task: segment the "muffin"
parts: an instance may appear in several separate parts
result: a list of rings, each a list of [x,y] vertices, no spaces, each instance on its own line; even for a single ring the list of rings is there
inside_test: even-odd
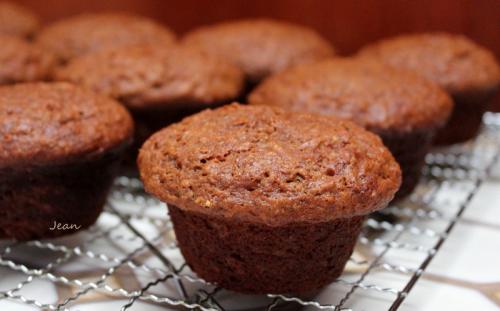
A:
[[[39,82],[0,87],[0,179],[0,238],[9,238],[24,240],[57,237],[83,229],[93,224],[102,210],[107,194],[112,182],[117,161],[125,147],[129,144],[133,130],[132,120],[126,109],[116,102],[75,86],[65,83],[43,83]]]
[[[201,277],[228,289],[248,293],[305,293],[321,288],[338,277],[351,254],[366,214],[384,207],[392,199],[400,184],[400,169],[390,153],[383,145],[379,138],[350,122],[329,117],[290,112],[263,106],[245,106],[234,104],[212,110],[206,110],[155,133],[141,148],[138,162],[141,177],[147,191],[167,203],[180,249],[190,267]]]
[[[0,35],[0,85],[22,82],[27,82],[45,80],[49,78],[52,70],[56,63],[53,55],[40,47],[14,36],[4,35]]]
[[[500,71],[499,66],[492,53],[463,36],[440,33],[406,35],[384,40],[367,46],[358,53],[363,57],[372,58],[394,67],[408,69],[438,84],[450,94],[456,104],[448,125],[437,134],[436,143],[441,145],[462,142],[474,137],[480,128],[483,113],[487,110],[489,103],[498,89],[500,82]]]
[[[91,13],[79,15],[61,20],[50,25],[44,28],[37,37],[37,42],[42,46],[55,54],[62,64],[75,57],[94,52],[108,48],[121,47],[145,43],[154,43],[159,45],[168,46],[172,44],[175,40],[175,35],[170,29],[147,18],[127,13]]]
[[[35,32],[39,26],[38,18],[31,12],[25,8],[15,3],[4,1],[0,2],[0,35],[9,35],[21,37],[31,37]]]
[[[265,19],[250,19],[222,23],[201,27],[189,33],[181,41],[188,46],[194,46],[208,52],[213,53],[231,61],[240,67],[245,73],[250,85],[255,84],[267,76],[278,72],[289,67],[300,64],[318,61],[333,55],[334,50],[330,43],[313,30],[306,27],[285,22]]]
[[[301,111],[325,115],[331,115],[352,121],[379,135],[399,163],[403,173],[403,180],[401,188],[396,196],[398,199],[410,194],[418,183],[425,156],[429,149],[435,132],[445,124],[452,109],[452,102],[448,95],[436,85],[408,71],[394,69],[373,61],[344,58],[340,58],[296,67],[267,79],[250,94],[249,103],[255,105],[271,105],[294,111]]]
[[[171,47],[167,49],[159,45],[147,44],[124,48],[109,49],[80,57],[75,59],[55,73],[55,79],[69,81],[117,99],[131,110],[138,126],[137,141],[141,143],[153,132],[188,115],[208,107],[228,103],[240,95],[244,85],[244,74],[239,68],[231,63],[219,58],[188,47]]]

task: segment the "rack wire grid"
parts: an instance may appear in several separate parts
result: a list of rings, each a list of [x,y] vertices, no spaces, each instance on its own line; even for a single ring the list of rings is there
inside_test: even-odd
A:
[[[342,276],[314,297],[296,297],[281,295],[248,296],[227,291],[196,276],[184,261],[177,246],[171,223],[165,205],[144,193],[141,182],[137,179],[123,176],[117,178],[104,212],[94,226],[73,236],[51,240],[24,242],[0,241],[0,310],[94,310],[103,305],[112,309],[131,310],[188,309],[211,310],[261,310],[302,308],[309,310],[354,310],[368,300],[372,309],[396,310],[403,302],[448,236],[482,183],[488,176],[500,153],[500,114],[486,113],[481,134],[472,142],[435,151],[427,156],[421,183],[409,199],[387,208],[367,219],[353,255],[349,261]],[[387,273],[385,278],[373,276]]]

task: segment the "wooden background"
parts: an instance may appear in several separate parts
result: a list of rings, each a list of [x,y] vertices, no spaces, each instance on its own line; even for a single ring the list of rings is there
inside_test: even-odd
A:
[[[18,2],[38,12],[44,22],[49,22],[65,16],[81,12],[111,10],[129,11],[155,18],[165,23],[180,34],[198,25],[229,19],[248,17],[274,17],[308,25],[316,29],[333,42],[342,54],[348,54],[354,52],[365,43],[401,33],[439,30],[465,34],[477,42],[495,52],[496,56],[500,60],[500,0],[183,0],[177,1],[167,0],[18,0]],[[497,96],[496,103],[500,111],[500,96]]]

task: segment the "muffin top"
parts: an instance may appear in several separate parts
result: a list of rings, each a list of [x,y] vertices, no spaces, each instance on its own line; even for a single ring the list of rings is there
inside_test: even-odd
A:
[[[157,196],[164,201],[186,210],[218,216],[265,223],[271,225],[280,225],[296,222],[323,222],[338,218],[366,214],[383,207],[392,199],[400,184],[401,177],[400,168],[379,138],[348,121],[343,121],[330,117],[288,112],[265,106],[245,106],[233,104],[213,110],[207,110],[187,118],[156,133],[141,148],[138,161],[141,176],[147,191]]]
[[[256,82],[269,75],[298,64],[312,62],[332,56],[334,52],[333,47],[323,38],[313,30],[302,26],[284,22],[262,19],[243,20],[221,23],[209,26],[201,27],[189,33],[184,37],[183,42],[188,45],[195,46],[204,50],[221,56],[232,61],[243,69],[249,80]]]
[[[452,94],[480,90],[496,89],[500,82],[500,68],[493,54],[489,51],[476,44],[464,36],[441,33],[430,33],[424,34],[406,35],[388,39],[369,45],[361,50],[359,54],[365,57],[371,57],[395,67],[410,69],[424,77],[440,85]]]
[[[77,58],[56,72],[55,78],[59,80],[65,80],[73,82],[118,99],[131,108],[146,108],[158,106],[193,105],[206,105],[217,102],[231,100],[238,96],[244,85],[244,74],[238,67],[223,59],[186,47],[171,47],[167,49],[161,46],[147,44],[124,48],[109,49]]]
[[[269,78],[256,88],[249,96],[249,103],[253,104],[278,106],[289,110],[331,115],[350,120],[373,131],[383,131],[388,130],[402,132],[429,128],[438,128],[445,123],[452,109],[452,102],[448,95],[441,88],[409,71],[395,69],[373,61],[350,58],[338,58],[312,64],[299,66]]]
[[[0,35],[0,84],[11,84],[11,83],[43,80],[49,77],[55,64],[55,57],[50,53],[41,48],[18,37],[7,35]]]
[[[74,57],[108,48],[146,43],[154,43],[167,46],[172,44],[175,40],[175,36],[171,30],[164,26],[159,24],[152,20],[147,18],[127,13],[88,13],[64,19],[42,29],[37,38],[38,42],[59,57],[62,63]]]
[[[31,12],[25,8],[14,3],[5,1],[0,1],[0,35],[10,35],[22,37],[27,37],[34,34],[37,29],[39,25],[37,17]]]
[[[19,166],[56,165],[100,154],[113,148],[118,148],[129,142],[133,131],[133,123],[128,111],[115,101],[67,83],[43,83],[39,82],[0,87],[0,154],[0,168],[10,168]]]

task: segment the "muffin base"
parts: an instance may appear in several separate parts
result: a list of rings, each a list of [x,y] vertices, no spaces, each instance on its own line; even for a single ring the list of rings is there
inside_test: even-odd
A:
[[[248,98],[251,93],[262,81],[251,81],[247,79],[245,82],[245,84],[242,93],[238,99],[237,100],[239,103],[246,104],[248,103]]]
[[[420,130],[409,132],[400,132],[389,131],[379,132],[375,131],[382,139],[387,148],[389,149],[400,166],[402,173],[402,184],[395,196],[394,201],[402,199],[412,193],[412,192],[418,184],[425,161],[425,157],[432,145],[432,142],[435,132],[432,128],[427,130]]]
[[[7,169],[0,170],[0,238],[9,238],[19,240],[28,240],[64,236],[89,227],[96,221],[103,208],[117,168],[118,153],[109,152],[100,156],[61,165]],[[51,230],[55,223],[60,225],[60,229]]]
[[[475,102],[467,98],[463,98],[459,96],[453,96],[455,106],[448,122],[447,125],[438,132],[434,141],[434,144],[439,145],[447,145],[464,142],[473,138],[477,135],[481,127],[483,114],[486,112],[489,106],[489,101]]]
[[[142,144],[151,134],[173,123],[181,121],[185,117],[198,112],[209,107],[198,107],[186,106],[188,107],[167,108],[163,109],[159,108],[158,109],[130,110],[134,119],[136,127],[135,136],[135,142]]]
[[[136,162],[138,151],[146,140],[157,131],[172,124],[180,121],[186,117],[199,112],[205,109],[216,108],[223,105],[228,104],[233,101],[224,101],[203,105],[196,103],[168,104],[162,105],[158,103],[157,108],[139,109],[129,109],[133,117],[135,126],[134,137],[134,141],[132,145],[126,153],[126,157],[124,159],[124,165],[128,170],[136,168]]]
[[[261,294],[266,293],[292,293],[296,294],[309,293],[319,289],[335,280],[342,272],[347,261],[351,255],[362,226],[365,216],[338,219],[334,221],[321,223],[296,223],[277,227],[222,218],[188,211],[169,205],[169,210],[180,249],[191,269],[208,282],[216,283],[227,289],[245,293]]]

